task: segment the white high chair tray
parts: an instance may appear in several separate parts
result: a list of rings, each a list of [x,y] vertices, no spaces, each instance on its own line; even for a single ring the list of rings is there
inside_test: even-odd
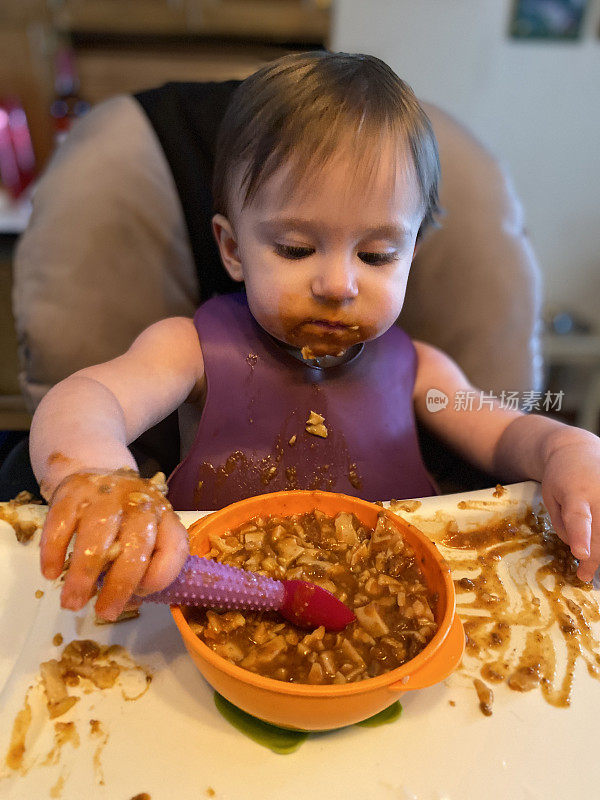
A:
[[[96,626],[91,605],[77,614],[59,609],[59,584],[44,581],[38,570],[38,536],[26,544],[18,544],[9,525],[0,522],[0,798],[26,800],[45,798],[129,800],[145,791],[151,800],[197,800],[208,797],[224,800],[276,798],[350,800],[464,800],[470,798],[525,800],[597,797],[600,778],[597,729],[600,716],[600,684],[578,663],[570,708],[548,706],[538,689],[524,694],[494,684],[493,716],[481,714],[471,680],[459,671],[438,686],[404,695],[400,719],[376,728],[353,727],[309,737],[293,754],[279,755],[255,743],[232,727],[215,709],[213,692],[188,657],[167,607],[147,605],[137,620],[115,625]],[[80,741],[77,747],[68,742],[52,760],[54,721],[48,720],[41,691],[26,741],[22,774],[8,769],[5,759],[16,714],[23,708],[27,688],[39,682],[39,662],[58,657],[61,649],[51,643],[58,632],[66,642],[86,638],[124,645],[135,661],[153,672],[148,692],[134,702],[127,702],[117,688],[85,694],[59,721],[75,721]],[[490,490],[425,499],[418,511],[404,516],[415,523],[442,513],[454,517],[460,525],[489,518],[491,511],[458,509],[459,500],[487,501],[494,512],[539,503],[539,486],[531,482],[512,485],[500,500]],[[90,736],[90,719],[98,720],[106,738]],[[181,517],[186,526],[203,514],[183,511]]]

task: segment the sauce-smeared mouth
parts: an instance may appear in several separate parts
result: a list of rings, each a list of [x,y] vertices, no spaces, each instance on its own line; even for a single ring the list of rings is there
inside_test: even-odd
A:
[[[341,356],[351,347],[358,343],[361,339],[361,332],[359,326],[345,323],[327,320],[306,320],[295,329],[296,341],[299,346],[308,348],[313,357],[330,356]]]
[[[312,332],[312,331],[324,333],[339,333],[357,336],[359,331],[359,326],[340,322],[323,319],[313,319],[304,321],[300,327],[306,332]]]
[[[324,318],[304,318],[287,327],[285,341],[293,346],[300,348],[308,348],[313,355],[318,357],[328,355],[338,356],[365,339],[365,330],[359,325],[353,322],[346,322]]]

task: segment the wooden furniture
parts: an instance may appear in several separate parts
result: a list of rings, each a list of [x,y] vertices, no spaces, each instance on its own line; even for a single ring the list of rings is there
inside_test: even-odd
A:
[[[5,216],[11,223],[14,217],[0,213],[0,344],[2,355],[0,362],[0,431],[16,431],[29,429],[31,417],[27,410],[18,381],[17,342],[11,304],[12,282],[12,254],[17,237],[16,226],[21,224],[22,219],[14,215],[15,225],[9,225],[11,232],[2,232],[2,223]]]
[[[575,423],[580,427],[597,434],[599,430],[600,418],[600,333],[574,333],[561,335],[555,334],[546,334],[542,340],[544,356],[548,369],[565,366],[585,372],[586,378],[582,390],[581,400],[577,408]]]
[[[55,146],[55,133],[50,109],[54,96],[56,47],[69,41],[74,49],[81,96],[93,105],[113,95],[138,91],[169,81],[219,81],[246,77],[264,63],[289,51],[326,45],[329,34],[331,0],[1,0],[0,7],[0,98],[16,96],[24,107],[29,122],[38,169],[44,168]],[[30,421],[18,385],[17,347],[11,306],[13,250],[17,237],[27,222],[21,207],[9,208],[0,206],[0,342],[3,356],[0,371],[0,430],[27,429]]]
[[[170,81],[219,81],[244,78],[265,63],[295,49],[324,46],[328,40],[330,20],[329,0],[197,0],[63,0],[55,5],[54,24],[59,33],[70,38],[75,51],[82,96],[93,104],[119,93],[138,91]]]
[[[49,112],[53,96],[52,37],[51,22],[45,0],[2,0],[0,7],[0,97],[15,97],[19,99],[27,115],[37,162],[42,165],[50,155],[53,145],[52,129]]]
[[[323,42],[328,38],[331,0],[60,0],[53,4],[55,25],[64,32],[82,32],[95,33],[224,36],[275,42]]]
[[[45,165],[54,147],[54,134],[50,110],[54,94],[54,58],[57,47],[66,42],[71,42],[81,83],[80,95],[93,104],[116,94],[134,92],[172,80],[215,81],[246,77],[262,64],[291,50],[319,47],[328,44],[332,0],[2,0],[0,8],[0,95],[17,95],[21,101],[29,119],[37,162],[40,168]]]

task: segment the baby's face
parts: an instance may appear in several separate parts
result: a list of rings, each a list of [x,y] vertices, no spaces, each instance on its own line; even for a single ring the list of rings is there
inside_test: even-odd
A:
[[[265,183],[251,205],[234,211],[231,222],[235,240],[233,271],[223,258],[231,274],[236,278],[236,262],[245,282],[249,306],[258,323],[277,339],[300,348],[307,347],[317,356],[340,354],[356,343],[372,339],[382,334],[394,323],[402,308],[408,276],[422,214],[422,202],[411,158],[400,158],[395,174],[382,166],[393,163],[391,153],[381,153],[380,166],[372,176],[354,175],[353,165],[344,157],[335,157],[310,181],[299,188],[292,186],[289,167],[283,166]]]

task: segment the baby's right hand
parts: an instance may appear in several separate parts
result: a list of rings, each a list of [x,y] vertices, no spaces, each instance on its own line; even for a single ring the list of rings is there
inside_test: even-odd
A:
[[[132,594],[145,594],[160,590],[170,584],[178,575],[188,554],[187,532],[165,497],[164,476],[144,480],[131,470],[117,470],[109,473],[81,472],[70,475],[59,484],[52,497],[41,540],[41,571],[47,579],[57,579],[63,570],[67,548],[71,539],[75,537],[72,554],[61,596],[61,606],[73,610],[80,610],[95,592],[99,576],[105,571],[104,581],[95,606],[98,616],[114,621],[123,610]]]

